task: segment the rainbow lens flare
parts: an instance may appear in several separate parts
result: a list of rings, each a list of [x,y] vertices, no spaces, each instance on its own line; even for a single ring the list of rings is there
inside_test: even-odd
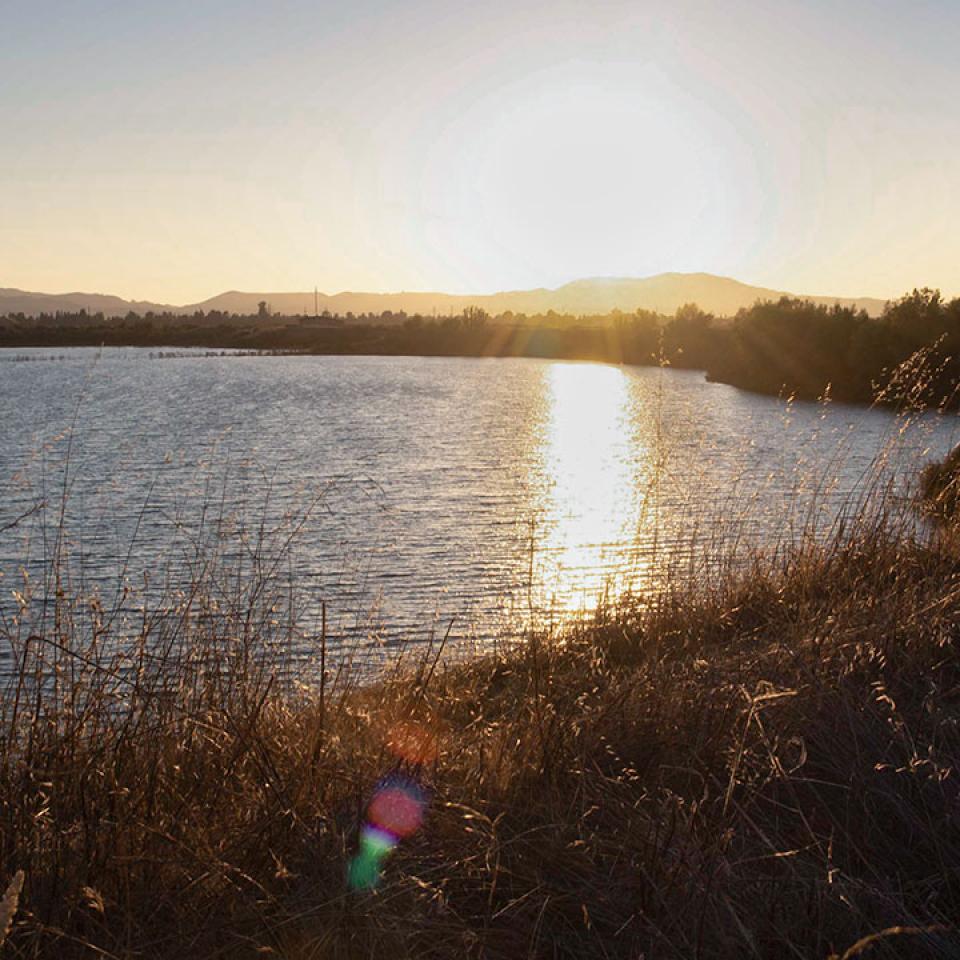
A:
[[[348,884],[354,890],[373,889],[379,884],[386,859],[402,840],[414,834],[422,823],[428,798],[425,790],[417,780],[402,774],[392,774],[379,782],[367,807],[365,824],[361,827],[358,850],[348,867]]]

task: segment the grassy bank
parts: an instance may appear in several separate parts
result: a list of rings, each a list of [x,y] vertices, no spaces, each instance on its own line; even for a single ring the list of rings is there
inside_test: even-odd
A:
[[[957,956],[960,944],[950,925],[960,913],[960,657],[960,540],[947,530],[923,544],[882,519],[845,528],[828,545],[796,547],[708,589],[663,594],[646,606],[626,602],[587,623],[528,639],[514,654],[449,667],[429,656],[364,690],[331,680],[313,688],[285,682],[273,669],[269,621],[257,622],[257,596],[249,594],[230,617],[211,618],[202,583],[171,618],[142,620],[133,647],[113,649],[110,616],[69,606],[38,635],[4,627],[19,672],[2,699],[0,802],[3,884],[20,868],[26,879],[6,951],[16,957],[672,957]],[[350,890],[345,879],[372,787],[386,772],[400,768],[420,779],[431,797],[424,824],[386,860],[377,890]],[[425,748],[398,760],[397,747],[414,729]]]

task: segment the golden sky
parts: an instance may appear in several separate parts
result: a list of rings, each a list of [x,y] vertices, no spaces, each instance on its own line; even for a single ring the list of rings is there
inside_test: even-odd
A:
[[[444,290],[467,293],[555,285],[586,275],[643,276],[665,271],[707,271],[794,292],[888,297],[924,283],[960,295],[960,2],[775,2],[655,2],[488,0],[482,3],[291,0],[122,0],[5,0],[0,41],[0,286],[56,292],[86,290],[173,303],[193,302],[224,290]]]

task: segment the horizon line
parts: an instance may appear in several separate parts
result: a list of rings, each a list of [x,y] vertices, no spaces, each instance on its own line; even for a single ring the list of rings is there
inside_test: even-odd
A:
[[[68,297],[72,296],[111,297],[133,304],[140,303],[180,309],[198,307],[217,298],[231,295],[254,296],[313,296],[315,291],[319,295],[331,298],[341,296],[436,296],[453,298],[505,296],[538,292],[555,293],[575,284],[605,282],[611,283],[640,282],[667,277],[704,277],[796,297],[844,300],[870,300],[887,303],[896,298],[867,294],[801,293],[746,281],[725,274],[715,274],[705,271],[664,271],[653,274],[628,276],[622,275],[595,275],[575,278],[553,287],[543,285],[532,287],[500,289],[489,292],[472,291],[454,292],[438,289],[405,289],[379,290],[343,289],[330,293],[315,287],[302,290],[226,289],[196,301],[177,303],[100,291],[75,289],[56,293],[15,287],[0,287],[0,291],[43,297]],[[910,289],[924,289],[921,285]]]

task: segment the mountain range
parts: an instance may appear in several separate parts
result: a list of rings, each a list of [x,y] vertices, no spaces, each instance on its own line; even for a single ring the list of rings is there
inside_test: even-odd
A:
[[[592,278],[575,281],[554,289],[543,288],[475,295],[434,292],[405,292],[387,293],[347,292],[317,295],[317,309],[335,314],[398,312],[444,315],[459,313],[468,306],[481,307],[495,316],[509,311],[531,315],[552,311],[576,315],[609,313],[612,309],[630,313],[640,308],[671,314],[684,303],[695,303],[708,312],[727,316],[760,300],[775,300],[783,296],[796,296],[819,304],[853,306],[877,316],[883,311],[886,300],[864,297],[809,296],[750,285],[733,279],[705,273],[664,273],[644,278]],[[314,293],[225,292],[199,303],[178,306],[141,301],[130,301],[110,295],[79,293],[57,294],[36,293],[0,287],[0,314],[21,313],[28,315],[85,310],[115,316],[132,313],[165,312],[188,314],[217,310],[230,313],[255,314],[261,301],[266,301],[273,313],[292,315],[314,314]]]

